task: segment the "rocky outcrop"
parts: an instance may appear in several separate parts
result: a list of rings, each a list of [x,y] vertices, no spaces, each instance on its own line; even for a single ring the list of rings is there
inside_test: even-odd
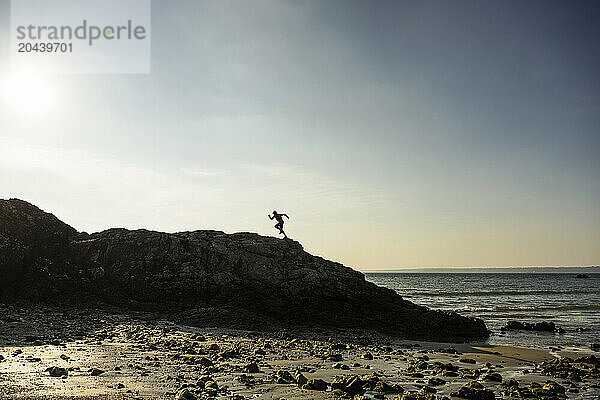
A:
[[[228,323],[235,318],[251,323],[270,321],[291,325],[310,325],[371,329],[407,338],[452,341],[464,341],[486,337],[488,333],[482,320],[463,317],[457,314],[430,310],[407,301],[393,291],[366,281],[363,274],[338,263],[308,254],[298,242],[248,233],[227,234],[216,231],[196,231],[170,234],[145,230],[111,229],[89,235],[80,233],[52,216],[25,202],[14,200],[0,200],[0,274],[10,277],[0,287],[4,299],[23,298],[48,301],[88,301],[99,300],[122,306],[175,310],[192,322]],[[214,319],[213,314],[227,316]]]
[[[514,321],[512,320],[506,323],[501,329],[501,331],[521,330],[530,331],[549,332],[553,332],[556,330],[561,330],[551,321],[545,321],[534,323]]]

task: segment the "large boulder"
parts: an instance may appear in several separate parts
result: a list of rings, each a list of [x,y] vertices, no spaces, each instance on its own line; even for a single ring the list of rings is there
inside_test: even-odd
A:
[[[463,341],[485,338],[489,334],[481,320],[440,311],[433,311],[405,300],[395,292],[366,281],[364,275],[341,264],[311,255],[296,241],[262,236],[252,233],[227,234],[208,230],[170,234],[145,230],[111,229],[90,235],[82,234],[32,205],[18,200],[0,201],[0,272],[10,277],[0,289],[3,298],[24,298],[49,301],[98,300],[118,305],[177,310],[180,315],[188,315],[193,324],[195,314],[200,324],[205,310],[228,310],[225,317],[212,322],[229,323],[232,314],[249,323],[269,319],[285,324],[314,325],[372,329],[406,338],[452,341]]]

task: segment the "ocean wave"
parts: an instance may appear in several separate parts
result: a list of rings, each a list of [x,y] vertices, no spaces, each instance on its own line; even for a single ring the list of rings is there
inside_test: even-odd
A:
[[[520,318],[531,319],[547,319],[549,315],[545,314],[533,314],[530,312],[525,312],[521,313],[515,312],[516,313],[504,312],[506,313],[490,314],[485,315],[487,319],[493,320],[516,319]]]
[[[496,311],[512,311],[535,310],[595,310],[600,309],[600,304],[583,304],[579,305],[571,304],[573,305],[551,306],[543,306],[545,305],[537,306],[527,306],[523,307],[513,306],[499,306],[495,307]]]
[[[585,304],[583,305],[573,305],[551,306],[505,306],[483,307],[472,307],[450,308],[439,308],[443,310],[454,312],[474,312],[478,313],[495,312],[541,311],[550,311],[555,310],[555,311],[586,310],[600,310],[600,304]]]
[[[445,292],[427,291],[421,292],[403,293],[399,290],[396,291],[404,297],[411,297],[411,298],[423,296],[436,297],[448,297],[483,296],[498,296],[521,295],[533,295],[556,294],[600,294],[600,291],[596,290],[572,290],[574,291],[556,290],[508,290],[460,292],[455,291],[451,292]]]

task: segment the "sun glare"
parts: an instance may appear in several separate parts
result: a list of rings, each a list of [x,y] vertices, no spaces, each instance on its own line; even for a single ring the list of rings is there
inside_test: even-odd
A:
[[[4,104],[13,111],[25,117],[40,117],[49,113],[56,101],[56,92],[50,84],[48,78],[42,75],[30,74],[8,74],[2,80],[2,99]]]

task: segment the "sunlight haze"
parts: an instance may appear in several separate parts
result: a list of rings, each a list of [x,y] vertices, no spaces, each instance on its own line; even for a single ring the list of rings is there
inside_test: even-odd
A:
[[[30,75],[11,70],[9,58],[0,58],[0,198],[19,198],[33,203],[81,231],[93,232],[113,227],[144,228],[170,232],[201,229],[248,231],[277,236],[267,215],[275,210],[289,214],[285,232],[310,252],[362,270],[407,267],[443,267],[599,265],[600,254],[600,54],[591,38],[600,35],[596,3],[573,2],[567,12],[561,2],[429,2],[377,2],[339,1],[272,1],[246,2],[218,1],[152,1],[152,74],[78,74]],[[10,1],[0,0],[0,55],[9,52]]]

